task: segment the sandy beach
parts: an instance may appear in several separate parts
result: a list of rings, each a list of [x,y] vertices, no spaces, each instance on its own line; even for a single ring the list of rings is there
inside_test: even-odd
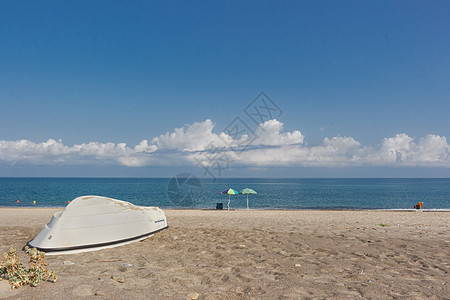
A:
[[[27,286],[12,291],[6,280],[0,280],[0,299],[191,299],[316,299],[356,299],[360,298],[379,299],[448,299],[450,292],[450,212],[340,211],[245,211],[165,210],[170,227],[143,241],[115,248],[79,254],[47,256],[48,267],[59,275],[57,283],[44,282],[34,288]],[[0,208],[0,249],[1,254],[13,247],[19,250],[40,231],[58,208]],[[20,250],[20,256],[24,262],[26,256]]]

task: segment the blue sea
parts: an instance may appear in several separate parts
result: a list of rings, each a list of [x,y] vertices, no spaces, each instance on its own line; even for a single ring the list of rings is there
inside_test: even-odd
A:
[[[248,196],[250,209],[293,209],[297,210],[314,209],[380,209],[395,210],[410,209],[418,202],[423,202],[425,210],[450,210],[450,179],[304,179],[220,178],[215,181],[204,179],[198,179],[188,174],[181,174],[177,177],[171,178],[0,178],[0,207],[65,207],[68,202],[79,196],[86,195],[100,195],[131,202],[137,205],[156,206],[163,208],[197,208],[202,209],[215,208],[217,203],[223,203],[225,209],[230,198],[230,208],[242,209],[247,207],[247,195],[222,195],[220,191],[230,188],[239,191],[247,187],[254,189],[257,193]]]

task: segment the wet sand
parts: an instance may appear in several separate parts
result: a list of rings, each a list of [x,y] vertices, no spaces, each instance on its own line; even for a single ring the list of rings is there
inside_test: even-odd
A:
[[[257,299],[448,299],[450,292],[450,212],[340,211],[244,211],[165,210],[170,227],[143,241],[115,248],[79,254],[47,256],[48,267],[59,275],[57,283],[43,282],[37,287],[23,287],[12,291],[5,280],[0,280],[0,299],[191,299]],[[52,208],[0,208],[0,250],[2,254],[11,247],[21,249],[25,243],[35,237],[58,209]],[[20,252],[20,257],[25,261],[25,255]]]

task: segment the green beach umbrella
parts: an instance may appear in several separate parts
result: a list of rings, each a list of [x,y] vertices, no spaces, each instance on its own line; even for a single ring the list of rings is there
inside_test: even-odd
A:
[[[257,192],[252,189],[248,188],[246,188],[242,190],[238,193],[240,194],[244,194],[247,195],[247,209],[249,209],[248,202],[248,195],[251,194],[257,194]]]
[[[229,195],[238,195],[239,193],[235,190],[231,188],[224,190],[220,193],[223,194],[228,194],[229,196],[229,200],[227,206],[229,211],[230,198],[231,196]]]

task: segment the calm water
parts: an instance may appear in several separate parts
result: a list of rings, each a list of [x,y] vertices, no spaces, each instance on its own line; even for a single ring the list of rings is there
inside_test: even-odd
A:
[[[257,191],[258,195],[249,195],[250,208],[259,209],[410,209],[419,201],[423,202],[426,209],[450,210],[450,179],[258,179],[247,178],[229,179],[221,178],[214,182],[181,176],[175,179],[165,178],[0,178],[0,206],[36,206],[40,207],[65,206],[70,200],[83,195],[102,195],[131,202],[138,205],[167,207],[215,208],[217,202],[223,202],[226,208],[229,196],[219,194],[225,188],[233,188],[239,191],[247,186]],[[232,196],[230,208],[246,208],[246,195]]]

